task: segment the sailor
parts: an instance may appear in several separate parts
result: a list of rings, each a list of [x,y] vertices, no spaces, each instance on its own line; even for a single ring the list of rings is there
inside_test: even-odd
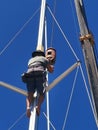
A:
[[[54,66],[50,64],[49,60],[46,59],[44,52],[43,52],[39,50],[36,50],[38,51],[34,51],[32,54],[32,58],[28,61],[28,69],[26,73],[24,75],[26,78],[26,83],[28,94],[27,98],[26,99],[27,115],[27,117],[30,117],[31,113],[31,105],[34,99],[33,94],[34,96],[35,91],[37,91],[39,95],[38,100],[36,106],[36,112],[39,117],[41,105],[43,103],[45,95],[46,79],[46,69],[51,73],[53,72],[54,68]]]

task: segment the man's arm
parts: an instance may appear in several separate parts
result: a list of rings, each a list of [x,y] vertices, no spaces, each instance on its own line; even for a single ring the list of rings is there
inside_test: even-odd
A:
[[[48,64],[47,69],[51,74],[54,70],[54,66],[52,65],[49,65]]]

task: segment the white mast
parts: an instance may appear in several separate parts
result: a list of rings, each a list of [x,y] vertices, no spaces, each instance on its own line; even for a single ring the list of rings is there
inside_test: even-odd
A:
[[[43,44],[43,40],[44,26],[45,14],[46,4],[46,0],[42,0],[41,8],[40,19],[39,28],[38,37],[37,48],[35,49],[40,50],[44,51]]]
[[[39,50],[44,51],[43,42],[43,38],[44,28],[45,14],[46,0],[42,0],[41,6],[40,19],[39,26],[38,39],[37,46],[36,50]],[[36,103],[38,95],[36,95],[33,108],[31,112],[30,120],[29,125],[29,130],[37,130],[37,125],[38,127],[37,122],[36,108]]]
[[[33,105],[33,109],[32,109],[29,123],[29,130],[37,130],[38,125],[37,124],[37,120],[38,118],[36,112],[36,107],[37,97],[37,93],[35,91],[35,97]]]

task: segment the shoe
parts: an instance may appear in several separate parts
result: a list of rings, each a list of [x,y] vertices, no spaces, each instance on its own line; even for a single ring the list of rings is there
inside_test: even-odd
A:
[[[40,109],[37,105],[36,108],[36,113],[38,117],[40,114]]]

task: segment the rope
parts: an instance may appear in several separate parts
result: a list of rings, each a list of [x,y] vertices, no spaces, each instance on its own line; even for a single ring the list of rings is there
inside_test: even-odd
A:
[[[77,61],[79,61],[79,59],[76,54],[70,43],[67,38],[60,26],[53,14],[50,8],[49,7],[48,5],[47,7],[54,20],[61,32],[64,38],[71,50]]]
[[[56,129],[50,121],[49,119],[50,126],[51,125],[53,129],[53,130],[57,130]],[[47,114],[46,116],[45,112],[43,112],[44,116],[48,119]]]
[[[74,90],[76,81],[79,68],[78,66],[77,69],[74,80],[72,89],[71,94],[70,96],[68,105],[65,117],[64,122],[62,129],[63,130],[65,129],[65,127],[68,115],[70,107],[70,105],[71,103]]]
[[[15,127],[16,124],[25,116],[26,112],[24,112],[12,125],[7,129],[10,130],[14,127]]]
[[[20,29],[13,37],[2,50],[0,53],[0,57],[3,53],[11,44],[16,38],[23,30],[32,19],[37,13],[38,12],[40,8],[35,11],[35,12],[27,21]]]

